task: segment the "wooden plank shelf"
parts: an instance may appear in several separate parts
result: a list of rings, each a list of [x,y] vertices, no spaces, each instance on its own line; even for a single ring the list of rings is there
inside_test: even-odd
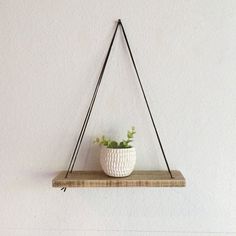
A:
[[[181,172],[177,170],[171,171],[174,178],[171,179],[168,171],[157,170],[147,171],[138,170],[133,172],[130,176],[120,178],[110,177],[106,175],[101,171],[74,171],[65,178],[66,171],[60,172],[52,181],[52,186],[55,187],[115,187],[185,187],[185,179]]]

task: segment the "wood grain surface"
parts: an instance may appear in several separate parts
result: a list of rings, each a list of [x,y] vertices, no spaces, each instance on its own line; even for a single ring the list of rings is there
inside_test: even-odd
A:
[[[138,170],[133,172],[130,176],[120,178],[107,176],[104,172],[100,171],[74,171],[69,174],[67,178],[65,178],[66,171],[60,172],[52,181],[52,186],[55,187],[185,187],[185,179],[180,171],[176,170],[171,171],[174,178],[171,179],[168,171],[156,170],[149,171],[145,170]]]

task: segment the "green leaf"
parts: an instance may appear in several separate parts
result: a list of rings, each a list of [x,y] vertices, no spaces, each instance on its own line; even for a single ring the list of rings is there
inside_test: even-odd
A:
[[[127,144],[133,141],[134,140],[130,139],[126,141]]]
[[[118,147],[118,143],[115,141],[111,141],[109,144],[109,148],[117,148]]]
[[[119,148],[125,148],[125,145],[123,140],[121,143],[120,141]]]
[[[133,138],[133,133],[129,131],[128,130],[127,136],[129,139]]]

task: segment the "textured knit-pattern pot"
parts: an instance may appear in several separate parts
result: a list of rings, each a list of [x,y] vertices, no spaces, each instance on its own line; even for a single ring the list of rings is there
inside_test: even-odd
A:
[[[135,148],[114,149],[110,148],[102,148],[100,156],[100,162],[103,170],[107,175],[115,177],[122,177],[129,176],[132,172],[134,169],[135,164],[136,160],[136,153]]]

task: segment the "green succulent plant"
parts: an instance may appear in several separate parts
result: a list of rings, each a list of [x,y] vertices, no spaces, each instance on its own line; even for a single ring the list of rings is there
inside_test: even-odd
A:
[[[134,134],[136,133],[135,128],[136,127],[132,127],[130,131],[129,129],[127,132],[127,139],[125,139],[119,142],[108,138],[104,136],[103,136],[100,138],[96,138],[94,142],[97,144],[102,145],[108,148],[115,148],[119,149],[124,148],[129,148],[133,147],[129,144],[133,141]]]

